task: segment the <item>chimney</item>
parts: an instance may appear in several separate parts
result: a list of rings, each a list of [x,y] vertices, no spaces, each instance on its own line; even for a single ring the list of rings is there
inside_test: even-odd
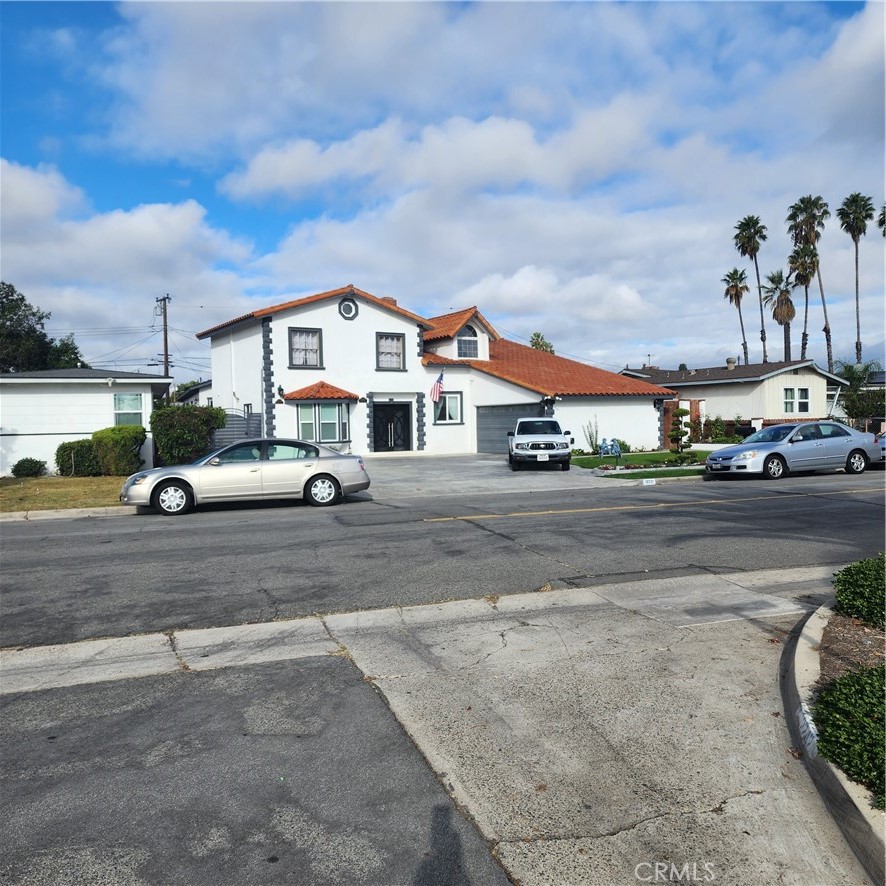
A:
[[[730,371],[734,370],[736,365],[736,359],[732,357],[728,357],[726,360],[726,369]]]
[[[381,300],[394,306],[397,306],[397,302],[395,298],[388,296],[382,296]]]

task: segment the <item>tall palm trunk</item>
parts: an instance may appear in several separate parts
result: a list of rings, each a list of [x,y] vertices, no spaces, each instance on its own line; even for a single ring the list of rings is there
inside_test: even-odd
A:
[[[828,372],[833,374],[834,368],[831,335],[831,330],[829,324],[825,298],[821,276],[819,268],[817,274],[823,311],[824,321],[823,331],[825,335],[828,367]]]
[[[784,343],[784,360],[789,363],[792,360],[791,341],[791,325],[789,321],[783,325]]]
[[[858,238],[853,237],[855,252],[855,304],[857,333],[856,348],[856,363],[862,364],[862,347],[860,329],[859,285],[859,242]]]
[[[765,320],[764,316],[762,288],[756,254],[754,256],[754,263],[758,288],[759,303],[761,323],[760,337],[762,345],[762,362],[767,364],[768,360],[766,344]]]
[[[738,309],[742,338],[742,345],[745,365],[749,365],[749,356],[747,343],[740,301],[738,305]]]
[[[809,297],[809,286],[808,283],[804,286],[804,320],[801,341],[801,361],[806,359],[808,340],[808,331]]]

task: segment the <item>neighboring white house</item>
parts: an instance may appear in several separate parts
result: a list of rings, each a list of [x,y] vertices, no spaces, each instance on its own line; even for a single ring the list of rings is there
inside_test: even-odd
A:
[[[62,369],[4,374],[0,374],[0,475],[9,475],[14,464],[22,458],[35,458],[46,462],[48,472],[55,473],[55,452],[61,443],[90,438],[94,431],[117,425],[128,424],[144,425],[149,436],[141,452],[147,467],[152,466],[153,445],[148,423],[154,399],[167,393],[172,378],[106,369]]]
[[[179,393],[176,399],[176,403],[180,405],[205,406],[213,406],[212,389],[212,381],[210,380],[201,380],[192,385],[183,392]]]
[[[680,401],[697,401],[700,419],[720,417],[728,421],[740,416],[743,422],[759,428],[765,423],[783,422],[830,417],[833,413],[836,392],[849,384],[845,380],[818,367],[810,360],[740,365],[732,358],[726,360],[726,366],[683,370],[663,370],[656,367],[646,366],[636,369],[624,368],[622,375],[665,386],[678,392]]]
[[[634,448],[657,449],[663,441],[662,405],[674,392],[642,380],[625,377],[502,339],[475,307],[436,318],[424,318],[400,307],[393,298],[378,298],[351,285],[251,312],[198,333],[198,339],[211,341],[212,402],[217,407],[261,415],[263,432],[268,436],[293,437],[321,442],[346,451],[450,454],[506,451],[506,434],[520,415],[553,415],[573,434],[577,447],[588,447],[582,430],[591,424],[601,437],[619,437]],[[434,390],[436,380],[442,381],[439,397]]]

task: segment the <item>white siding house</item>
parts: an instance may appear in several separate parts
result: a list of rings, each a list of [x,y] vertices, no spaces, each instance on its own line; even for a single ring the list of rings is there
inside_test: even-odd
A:
[[[120,424],[140,424],[148,429],[154,398],[165,394],[173,379],[106,369],[66,369],[5,374],[0,374],[0,476],[9,475],[14,464],[24,457],[46,461],[48,473],[55,473],[55,454],[60,443],[90,438],[94,431]],[[141,453],[148,467],[152,466],[153,445],[150,433]]]
[[[666,386],[679,392],[680,399],[699,401],[700,419],[720,417],[728,421],[740,416],[742,421],[760,428],[763,424],[830,417],[834,412],[834,397],[828,393],[829,389],[836,391],[849,384],[845,380],[816,366],[812,360],[740,365],[730,358],[726,366],[683,370],[662,370],[657,367],[625,368],[621,374]]]
[[[198,333],[198,339],[211,341],[212,401],[216,407],[260,414],[265,435],[315,440],[346,451],[450,454],[506,451],[506,433],[517,415],[554,415],[572,431],[578,447],[586,447],[581,428],[596,420],[601,436],[618,436],[637,448],[657,449],[662,441],[661,405],[673,392],[642,380],[628,378],[502,339],[475,307],[436,318],[424,318],[400,307],[393,298],[380,298],[350,286],[257,310]],[[433,389],[442,373],[442,391],[437,398]]]

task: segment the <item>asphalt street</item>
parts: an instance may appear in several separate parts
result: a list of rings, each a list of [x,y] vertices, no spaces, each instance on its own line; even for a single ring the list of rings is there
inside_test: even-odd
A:
[[[258,507],[197,513],[189,523],[132,516],[3,524],[4,560],[12,559],[14,581],[49,599],[31,604],[39,628],[29,641],[27,608],[12,594],[12,641],[0,651],[0,741],[3,787],[0,797],[0,883],[180,883],[421,884],[510,882],[558,886],[650,882],[663,871],[671,882],[846,884],[867,882],[792,748],[779,687],[789,635],[828,593],[833,565],[882,539],[882,476],[793,478],[780,485],[687,483],[676,490],[577,486],[571,473],[516,477],[527,485],[520,500],[494,489],[438,495],[415,480],[420,517],[402,490],[376,485],[372,497],[326,511]],[[196,546],[217,533],[229,552],[203,585],[230,586],[235,544],[269,536],[268,558],[280,549],[286,523],[310,539],[287,564],[317,556],[311,547],[344,533],[357,548],[374,541],[389,564],[397,550],[413,561],[423,542],[437,570],[393,571],[406,588],[394,601],[349,607],[345,593],[320,610],[315,599],[273,602],[271,617],[237,620],[223,593],[201,594],[190,619],[156,619],[176,587],[139,603],[150,582],[100,564],[154,540],[172,548],[186,574]],[[465,534],[504,548],[502,563],[526,552],[496,585],[482,580],[484,543],[468,544]],[[738,531],[723,539],[723,527],[760,508],[764,501],[772,531],[766,536]],[[636,559],[612,553],[644,520],[654,525]],[[448,588],[449,577],[473,558],[472,587]],[[374,510],[393,515],[381,528],[348,525]],[[837,510],[829,540],[814,514],[829,506]],[[664,565],[648,574],[645,557],[658,544]],[[819,552],[814,565],[795,563],[796,547]],[[40,637],[109,638],[51,646]],[[31,584],[20,561],[33,542]],[[582,537],[597,539],[591,556],[579,557]],[[675,557],[661,542],[684,534]],[[189,575],[178,596],[197,589],[196,576]],[[76,594],[89,598],[85,616],[77,611]]]

